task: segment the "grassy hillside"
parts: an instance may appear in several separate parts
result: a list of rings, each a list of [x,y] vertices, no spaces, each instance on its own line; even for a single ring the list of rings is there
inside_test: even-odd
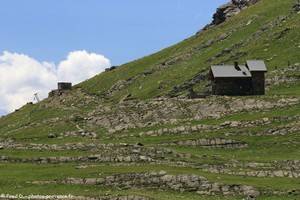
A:
[[[180,86],[192,78],[199,73],[207,70],[211,64],[227,63],[231,63],[237,60],[244,63],[246,59],[261,59],[266,60],[269,70],[286,67],[289,63],[294,64],[299,62],[299,45],[300,36],[298,33],[300,29],[299,24],[300,16],[291,10],[295,2],[294,0],[285,0],[287,1],[274,0],[270,1],[264,0],[240,13],[223,24],[200,33],[178,44],[152,55],[124,65],[114,71],[103,73],[79,85],[86,91],[90,93],[99,95],[104,94],[115,84],[120,80],[127,81],[123,88],[112,95],[112,99],[119,99],[126,95],[131,94],[133,98],[145,99],[161,95],[168,94],[176,86]]]
[[[19,110],[0,119],[0,194],[27,195],[33,194],[48,195],[71,194],[75,196],[94,197],[101,199],[112,199],[117,196],[134,196],[125,200],[206,199],[211,200],[230,199],[295,200],[300,198],[300,64],[299,56],[300,46],[300,14],[293,10],[294,0],[262,0],[221,24],[203,31],[190,38],[160,52],[124,65],[114,70],[103,73],[78,85],[72,90],[61,95],[48,98],[38,104],[28,104]],[[211,64],[239,62],[244,62],[248,59],[262,59],[266,61],[269,71],[267,75],[267,96],[227,97],[210,96],[204,99],[187,99],[186,95],[191,87],[199,93],[208,89],[209,81],[204,78]]]

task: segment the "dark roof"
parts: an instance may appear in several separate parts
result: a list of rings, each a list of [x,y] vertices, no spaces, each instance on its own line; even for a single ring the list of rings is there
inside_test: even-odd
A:
[[[249,71],[254,72],[258,71],[261,72],[267,72],[267,69],[265,64],[264,61],[260,60],[250,60],[246,62],[246,64],[249,69]]]
[[[252,77],[250,71],[243,65],[239,65],[239,69],[238,70],[235,66],[227,65],[216,65],[211,67],[211,71],[214,77],[217,78],[234,77],[236,78],[241,77],[247,78]]]
[[[251,71],[252,72],[267,72],[267,69],[265,64],[264,61],[260,60],[250,60],[246,62],[246,65],[238,65],[237,67],[232,65],[217,65],[211,66],[211,71],[214,78],[223,78],[228,77],[228,78],[232,77],[239,78],[245,78],[252,77]]]

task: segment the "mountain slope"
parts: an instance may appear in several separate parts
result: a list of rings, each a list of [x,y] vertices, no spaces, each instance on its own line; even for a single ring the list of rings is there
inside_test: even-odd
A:
[[[116,70],[102,74],[81,84],[80,87],[93,94],[107,94],[110,89],[114,90],[111,97],[114,99],[120,99],[126,95],[131,94],[133,98],[145,99],[170,93],[176,86],[180,87],[203,71],[207,71],[211,64],[227,63],[231,63],[237,60],[244,63],[246,59],[262,59],[268,61],[269,70],[273,70],[276,67],[281,68],[287,66],[288,63],[293,64],[299,62],[298,58],[299,44],[299,15],[292,11],[292,6],[295,0],[279,1],[280,0],[268,1],[264,0],[243,11],[238,15],[232,18],[220,25],[201,32],[198,34],[172,47],[166,49],[158,53],[122,66]],[[115,90],[112,86],[119,86],[123,89]],[[199,82],[200,87],[206,84]]]
[[[133,200],[164,199],[248,199],[291,200],[300,198],[300,148],[300,64],[299,56],[300,44],[300,15],[294,0],[261,0],[217,25],[211,25],[190,38],[162,51],[103,73],[76,86],[70,91],[48,98],[37,104],[28,104],[19,110],[0,119],[0,193],[29,195],[34,194],[47,195],[70,194],[84,198]],[[187,99],[191,89],[200,94],[206,93],[209,89],[210,84],[206,77],[210,64],[244,62],[248,59],[265,59],[268,66],[267,83],[267,95],[237,97],[209,96],[199,99]]]

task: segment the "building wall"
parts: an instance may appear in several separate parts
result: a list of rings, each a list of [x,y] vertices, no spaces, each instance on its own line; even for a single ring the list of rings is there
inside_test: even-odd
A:
[[[212,93],[215,95],[234,95],[234,96],[250,95],[253,93],[252,84],[251,78],[214,78],[212,82]]]
[[[58,90],[71,90],[72,88],[72,83],[64,82],[59,82],[58,85]]]
[[[265,93],[265,73],[263,72],[251,72],[252,74],[252,80],[253,94],[256,95],[264,95]]]

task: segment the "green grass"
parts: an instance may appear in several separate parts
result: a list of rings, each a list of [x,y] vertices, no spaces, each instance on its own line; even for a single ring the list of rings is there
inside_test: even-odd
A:
[[[275,108],[270,110],[262,111],[264,112],[259,111],[241,112],[230,115],[227,115],[219,119],[214,119],[202,120],[201,123],[206,124],[216,124],[214,125],[220,124],[226,121],[250,121],[257,120],[265,118],[284,117],[299,115],[300,113],[300,104],[297,104],[292,106],[280,108]]]
[[[264,178],[248,177],[214,174],[200,171],[196,169],[185,167],[175,167],[163,165],[147,165],[117,166],[97,165],[83,169],[76,169],[74,164],[54,165],[45,165],[23,164],[0,164],[1,175],[0,186],[0,193],[12,193],[16,187],[24,189],[28,187],[32,187],[31,181],[44,180],[61,180],[70,177],[83,177],[87,178],[91,177],[93,178],[106,176],[114,174],[130,173],[134,172],[139,173],[164,170],[168,172],[168,174],[193,174],[206,177],[209,181],[227,184],[241,184],[252,185],[260,188],[281,190],[282,191],[299,188],[300,182],[298,179],[281,178]],[[28,171],[34,171],[34,173],[28,173]],[[68,189],[68,186],[64,187]]]
[[[25,194],[29,195],[34,194],[55,195],[60,194],[69,195],[69,193],[80,196],[84,195],[85,196],[95,197],[100,196],[118,196],[135,195],[139,196],[148,197],[152,199],[163,200],[192,200],[196,199],[203,200],[240,200],[242,197],[231,197],[209,196],[201,196],[196,194],[188,193],[181,193],[170,191],[154,191],[150,189],[146,190],[147,189],[133,189],[122,191],[116,189],[104,187],[96,186],[89,186],[67,185],[51,185],[43,186],[29,185],[25,187],[20,186],[16,186],[14,190],[11,191],[11,194]],[[3,190],[7,191],[5,186]]]
[[[270,94],[276,95],[280,94],[281,95],[290,95],[299,96],[300,94],[300,83],[294,83],[296,84],[282,85],[281,85],[273,87],[271,91],[270,90]]]
[[[212,149],[197,147],[170,147],[170,148],[182,153],[189,153],[195,156],[210,157],[214,158],[216,157],[223,162],[230,160],[235,160],[252,162],[267,162],[275,160],[295,160],[299,159],[300,152],[297,148],[297,145],[289,147],[282,147],[288,145],[277,145],[271,148],[265,147],[250,147],[242,149]],[[266,145],[272,145],[271,143]],[[214,159],[213,162],[217,162]]]
[[[41,150],[43,151],[31,150],[15,150],[11,149],[13,150],[0,150],[0,156],[7,156],[11,158],[29,158],[48,157],[72,157],[87,156],[92,155],[97,153],[98,152],[93,152],[77,150],[71,150],[57,151]]]

